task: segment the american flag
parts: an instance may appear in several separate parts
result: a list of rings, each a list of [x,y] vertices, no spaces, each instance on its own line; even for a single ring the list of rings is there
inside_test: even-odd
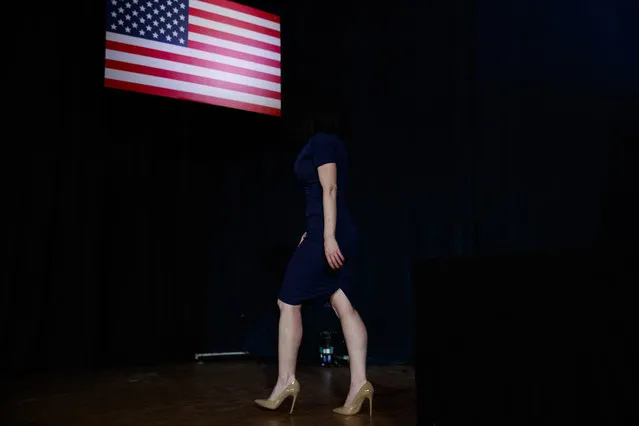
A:
[[[278,16],[225,0],[108,0],[106,24],[105,87],[127,90],[205,103],[277,116],[281,114],[281,82],[280,25]]]

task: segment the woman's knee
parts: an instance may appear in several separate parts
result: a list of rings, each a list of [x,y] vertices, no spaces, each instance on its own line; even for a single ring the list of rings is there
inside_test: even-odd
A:
[[[341,306],[334,304],[332,304],[333,309],[338,319],[340,319],[343,317],[347,317],[356,313],[358,312],[349,304],[348,306]]]
[[[340,289],[330,297],[330,302],[338,318],[344,317],[352,314],[356,312],[345,293]]]

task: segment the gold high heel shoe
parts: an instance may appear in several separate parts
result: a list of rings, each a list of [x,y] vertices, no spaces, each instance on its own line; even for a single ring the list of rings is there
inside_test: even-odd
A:
[[[354,398],[351,404],[340,407],[334,409],[333,412],[341,415],[350,416],[358,414],[362,407],[364,401],[368,398],[369,404],[369,410],[370,416],[372,416],[372,412],[374,389],[372,384],[367,381],[362,386]]]
[[[293,399],[289,414],[292,414],[296,400],[300,390],[300,386],[298,381],[294,380],[291,384],[287,385],[287,386],[276,398],[272,400],[268,399],[258,399],[254,401],[258,406],[271,410],[277,410],[284,401],[290,397],[294,398]]]

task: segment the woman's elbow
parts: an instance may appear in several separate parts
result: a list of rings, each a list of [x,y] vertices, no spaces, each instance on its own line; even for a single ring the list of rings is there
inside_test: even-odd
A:
[[[327,184],[322,186],[324,194],[334,196],[337,194],[337,185],[335,184]]]

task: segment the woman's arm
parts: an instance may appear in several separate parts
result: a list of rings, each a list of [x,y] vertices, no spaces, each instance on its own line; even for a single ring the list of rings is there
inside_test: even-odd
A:
[[[335,163],[329,163],[318,167],[318,172],[320,183],[322,187],[323,197],[324,233],[324,237],[335,237],[337,214],[336,198],[337,192],[337,181],[336,183],[337,169]]]
[[[322,187],[323,196],[324,234],[325,252],[328,262],[332,269],[339,269],[343,264],[344,259],[335,238],[336,225],[337,219],[337,206],[336,202],[337,190],[337,167],[335,163],[327,163],[318,167],[318,172],[320,183]]]

